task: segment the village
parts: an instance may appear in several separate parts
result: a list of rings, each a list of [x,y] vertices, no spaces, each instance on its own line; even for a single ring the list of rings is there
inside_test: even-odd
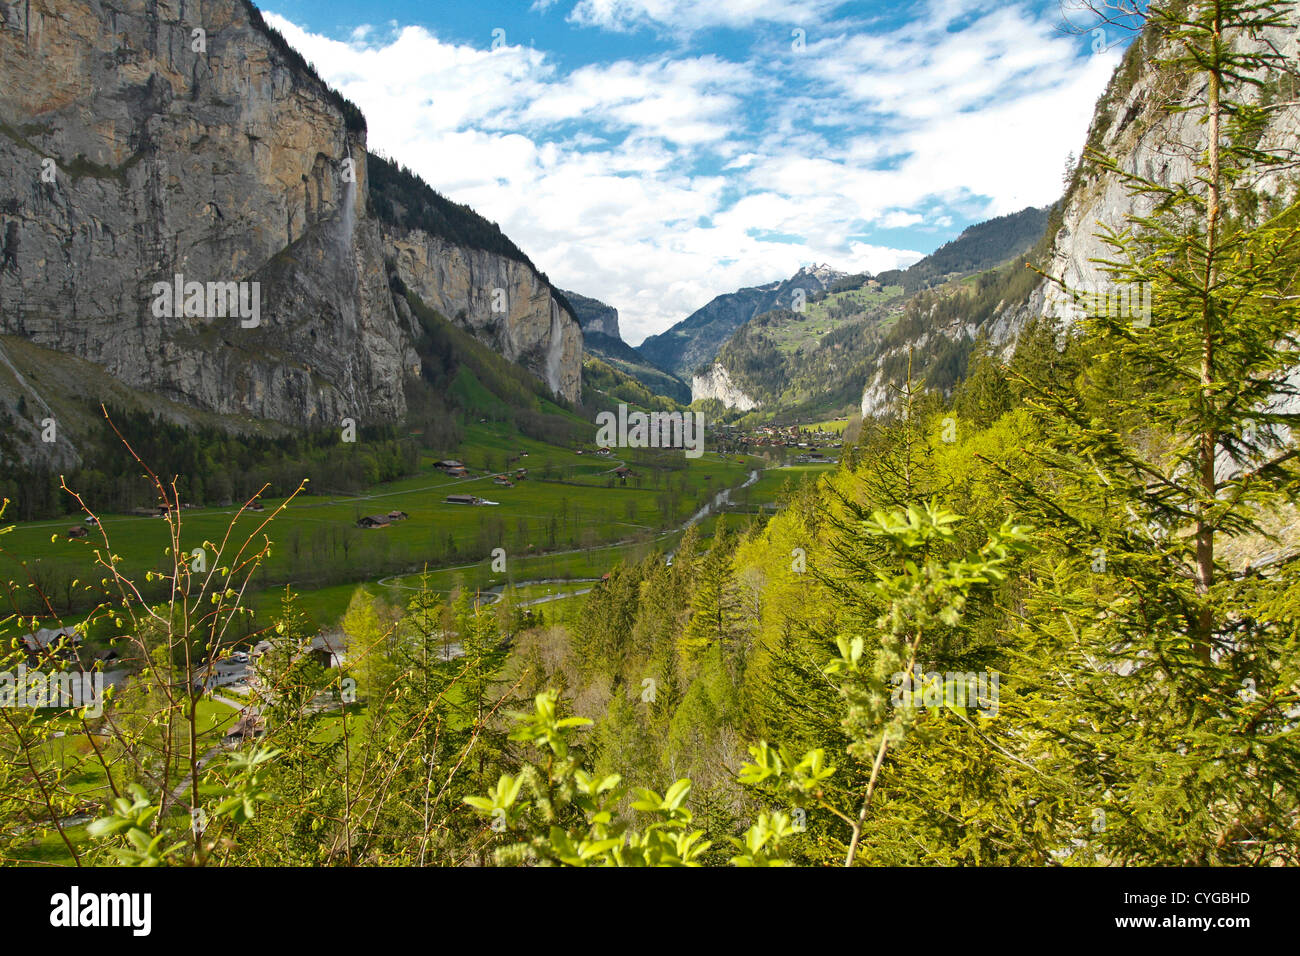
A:
[[[823,427],[829,424],[847,423],[847,419],[840,419],[833,423],[800,424],[720,425],[714,429],[721,450],[729,453],[769,455],[782,460],[791,460],[796,464],[832,464],[838,462],[843,443],[843,427],[833,430]],[[796,454],[790,458],[792,450]]]

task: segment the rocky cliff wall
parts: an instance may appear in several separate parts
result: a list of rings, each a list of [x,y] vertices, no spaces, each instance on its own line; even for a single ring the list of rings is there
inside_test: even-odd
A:
[[[9,79],[0,91],[0,197],[5,262],[0,272],[0,329],[95,362],[121,381],[211,410],[304,425],[333,422],[344,416],[391,419],[405,412],[400,378],[415,359],[388,299],[374,229],[358,227],[365,208],[364,143],[319,81],[289,64],[236,0],[27,1],[0,5],[0,68]],[[188,282],[259,282],[257,323],[208,311],[206,297],[186,314],[158,315],[154,286],[180,275]]]
[[[1154,34],[1148,33],[1136,39],[1098,103],[1087,139],[1089,147],[1116,160],[1124,171],[1150,178],[1163,185],[1189,181],[1195,176],[1194,163],[1206,143],[1202,109],[1171,112],[1167,106],[1200,95],[1202,90],[1182,87],[1178,77],[1157,67],[1157,59],[1166,54]],[[1148,211],[1119,176],[1084,160],[1071,184],[1042,269],[1075,292],[1112,292],[1113,281],[1098,260],[1114,259],[1114,251],[1098,236],[1107,228],[1124,230],[1127,216]],[[861,406],[863,417],[885,415],[891,410],[891,388],[882,368],[891,355],[906,353],[908,346],[919,354],[941,336],[952,342],[982,334],[1008,358],[1027,323],[1038,317],[1052,318],[1063,331],[1069,329],[1079,316],[1078,308],[1053,284],[1044,279],[1026,295],[1001,304],[987,320],[977,324],[960,320],[930,327],[916,340],[899,344],[879,356],[864,390]],[[1261,149],[1300,154],[1300,106],[1287,96],[1272,110],[1260,141]],[[1293,62],[1300,60],[1300,34],[1294,29],[1273,29],[1253,40],[1237,38],[1238,43],[1269,44]],[[1260,194],[1276,194],[1287,186],[1290,170],[1261,170],[1255,178],[1254,187]]]
[[[385,254],[393,261],[404,284],[431,307],[510,360],[536,373],[554,392],[576,402],[581,388],[582,332],[575,318],[559,304],[547,282],[528,264],[483,250],[460,247],[416,229],[399,235],[389,231],[384,236]]]
[[[0,266],[0,331],[92,361],[125,384],[221,414],[248,416],[302,426],[335,424],[342,418],[395,421],[405,413],[403,377],[417,371],[416,331],[397,317],[384,269],[385,237],[368,210],[363,120],[260,24],[243,0],[0,0]],[[554,303],[531,267],[444,245],[412,260],[411,284],[439,308],[546,379],[558,394],[577,399],[582,351],[577,324]],[[257,321],[214,311],[209,294],[160,311],[156,287],[179,276],[190,283],[257,283]],[[505,287],[510,305],[504,322],[493,323],[479,306],[496,287]]]
[[[702,374],[695,374],[691,380],[691,392],[692,402],[704,399],[715,399],[721,402],[729,409],[748,411],[758,407],[759,403],[747,395],[732,382],[729,371],[722,365],[715,363]]]
[[[598,300],[564,289],[561,293],[573,308],[577,320],[585,333],[591,332],[621,340],[618,310]]]

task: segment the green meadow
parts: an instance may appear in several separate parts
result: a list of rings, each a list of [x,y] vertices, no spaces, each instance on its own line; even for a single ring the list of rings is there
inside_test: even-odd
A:
[[[512,581],[554,577],[598,577],[625,554],[648,550],[720,490],[742,484],[755,461],[710,453],[692,460],[675,451],[617,450],[609,456],[552,446],[523,437],[503,424],[480,423],[467,427],[465,440],[453,455],[471,469],[470,478],[450,478],[434,467],[435,455],[425,455],[418,474],[350,496],[325,494],[309,487],[291,500],[263,498],[264,512],[242,511],[237,507],[181,509],[180,548],[191,563],[198,548],[208,568],[231,565],[257,550],[243,542],[271,540],[271,551],[251,582],[253,609],[269,609],[289,584],[319,623],[336,620],[356,584],[429,567],[437,571],[438,588],[449,591],[460,585],[483,590]],[[80,540],[66,537],[72,518],[20,523],[0,539],[0,579],[9,580],[12,600],[41,626],[75,622],[97,603],[104,572],[95,559],[116,555],[120,568],[151,597],[163,598],[162,584],[145,585],[146,572],[169,570],[170,524],[163,518],[101,513],[101,527]],[[375,530],[356,527],[359,517],[402,511],[409,517]],[[529,475],[508,488],[493,483],[491,473],[510,473],[524,467]],[[448,494],[471,494],[498,504],[474,506],[445,503]],[[493,572],[490,559],[497,548],[504,550],[506,573]],[[625,463],[634,474],[622,480],[613,471]],[[54,609],[53,617],[37,599],[38,588]]]

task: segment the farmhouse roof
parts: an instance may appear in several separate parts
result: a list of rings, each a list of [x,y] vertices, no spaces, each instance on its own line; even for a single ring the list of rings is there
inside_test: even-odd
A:
[[[40,629],[35,632],[23,635],[22,642],[29,650],[34,651],[43,649],[58,641],[61,637],[67,637],[72,644],[80,643],[82,638],[75,628],[71,627]]]

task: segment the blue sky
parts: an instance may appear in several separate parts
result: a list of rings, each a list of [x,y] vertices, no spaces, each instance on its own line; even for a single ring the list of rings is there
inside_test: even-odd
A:
[[[911,263],[975,222],[1056,199],[1067,154],[1080,151],[1089,119],[1128,37],[1070,31],[1058,0],[993,5],[957,0],[902,4],[824,0],[332,0],[264,0],[266,18],[368,116],[370,147],[411,167],[436,188],[497,222],[557,284],[618,307],[625,339],[634,344],[684,317],[719,293],[788,276],[804,264],[825,263],[843,271],[882,270]],[[1066,11],[1076,27],[1090,25]]]

